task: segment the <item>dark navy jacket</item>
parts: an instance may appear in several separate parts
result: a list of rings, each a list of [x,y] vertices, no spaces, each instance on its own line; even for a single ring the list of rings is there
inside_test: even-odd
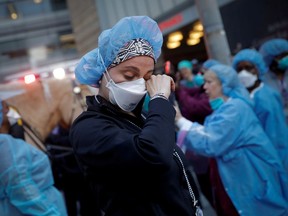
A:
[[[174,148],[180,156],[185,167],[187,163],[184,155],[175,143],[175,128],[174,124],[175,110],[169,101],[161,98],[156,98],[150,102],[147,118],[143,118],[141,114],[142,102],[134,111],[137,117],[135,117],[123,112],[100,96],[89,96],[87,99],[88,109],[79,116],[74,122],[70,134],[70,138],[77,158],[86,175],[91,182],[93,187],[97,189],[100,205],[105,215],[122,216],[136,215],[141,216],[165,215],[178,216],[195,215],[191,199],[183,172],[181,162],[173,156]],[[198,198],[198,193],[189,171],[186,170],[190,180],[194,193]]]

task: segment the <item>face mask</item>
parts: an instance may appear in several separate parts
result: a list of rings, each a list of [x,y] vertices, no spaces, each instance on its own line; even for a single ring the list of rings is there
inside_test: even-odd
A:
[[[147,92],[146,89],[145,81],[143,78],[136,80],[127,82],[115,83],[110,76],[106,68],[99,50],[98,49],[98,54],[105,69],[106,73],[107,74],[104,73],[104,76],[107,82],[106,86],[109,90],[109,99],[112,104],[117,105],[123,110],[127,112],[130,112],[135,109],[137,105]],[[106,75],[110,78],[109,82],[106,76]]]
[[[110,81],[109,81],[106,86],[109,90],[109,99],[112,104],[117,105],[123,110],[127,112],[130,112],[135,109],[137,105],[140,101],[145,95],[147,91],[146,90],[145,81],[143,78],[136,80],[128,82],[123,82],[116,84],[110,77]]]
[[[283,57],[281,60],[278,61],[278,68],[282,70],[284,70],[288,69],[288,56]]]
[[[218,98],[214,98],[216,99],[209,100],[210,105],[213,110],[217,110],[224,102],[224,99],[220,97]]]
[[[256,75],[252,74],[246,70],[242,70],[238,75],[238,77],[241,83],[247,88],[249,88],[253,86],[257,80],[258,79]]]
[[[199,74],[197,74],[194,78],[195,84],[198,86],[202,86],[200,85],[204,84],[204,80],[203,75]]]

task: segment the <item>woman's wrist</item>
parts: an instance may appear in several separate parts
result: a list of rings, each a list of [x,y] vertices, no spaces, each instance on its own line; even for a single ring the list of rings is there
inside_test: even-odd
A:
[[[151,97],[150,100],[151,101],[157,98],[161,98],[167,100],[169,99],[164,95],[166,94],[163,93],[157,93]]]

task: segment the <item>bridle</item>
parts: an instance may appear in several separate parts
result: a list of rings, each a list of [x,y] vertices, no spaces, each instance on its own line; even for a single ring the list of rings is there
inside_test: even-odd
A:
[[[50,158],[54,159],[64,157],[72,154],[73,152],[73,148],[71,147],[60,146],[51,144],[45,144],[38,131],[34,128],[32,128],[30,124],[21,117],[22,124],[25,134],[32,140],[34,144]],[[86,106],[83,101],[84,101],[84,97],[82,91],[79,86],[78,86],[74,80],[71,80],[72,87],[73,101],[72,109],[71,114],[69,120],[69,126],[71,126],[73,121],[73,117],[74,117],[77,104],[79,102],[83,111],[86,110]],[[52,156],[50,152],[52,150],[59,150],[64,152],[62,153],[61,153],[55,156],[55,155]],[[50,96],[50,91],[48,87],[47,89],[47,85],[44,90],[46,99],[51,99],[51,97],[47,98],[47,92],[49,96]]]
[[[72,84],[73,100],[72,110],[71,113],[69,123],[69,125],[72,125],[73,119],[75,112],[77,104],[79,102],[82,109],[82,111],[84,111],[88,108],[87,107],[85,103],[85,99],[84,97],[81,89],[74,80],[71,80]]]

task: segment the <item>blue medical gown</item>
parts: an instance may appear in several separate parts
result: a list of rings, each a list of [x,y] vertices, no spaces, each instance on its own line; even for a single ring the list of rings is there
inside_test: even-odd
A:
[[[254,106],[254,110],[270,140],[275,147],[286,170],[288,171],[288,128],[285,120],[284,109],[282,101],[281,96],[278,92],[266,84],[264,84],[257,89],[253,95]]]
[[[197,123],[193,123],[186,135],[183,141],[183,145],[197,153],[210,157],[214,157],[216,159],[220,176],[225,189],[237,210],[240,215],[254,216],[259,215],[278,215],[288,215],[288,177],[274,147],[266,135],[261,126],[259,121],[251,108],[243,101],[239,99],[230,99],[205,119],[204,127]],[[184,130],[179,133],[185,133]]]
[[[284,113],[286,118],[286,122],[288,125],[288,70],[286,70],[284,74],[284,76],[282,81],[281,83],[277,76],[277,75],[271,71],[267,71],[269,72],[265,74],[265,77],[264,82],[280,93],[284,108]]]
[[[48,158],[45,154],[31,145],[26,143],[22,140],[13,138],[12,136],[4,134],[0,134],[0,204],[0,216],[18,216],[22,215],[41,216],[65,216],[67,215],[63,199],[61,194],[57,189],[52,186],[54,182]]]

